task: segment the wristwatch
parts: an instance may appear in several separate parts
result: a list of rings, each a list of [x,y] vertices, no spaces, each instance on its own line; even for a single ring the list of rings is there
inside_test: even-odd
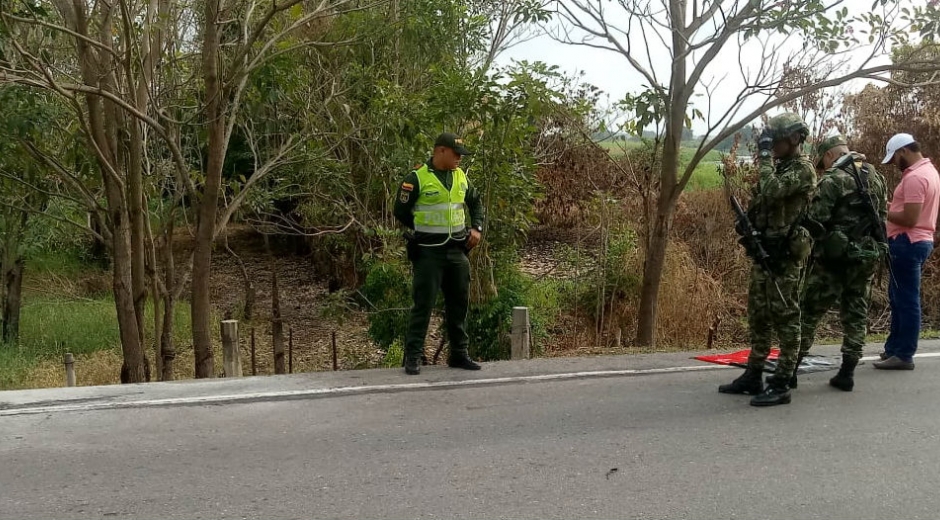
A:
[[[473,226],[472,229],[474,229],[481,233],[483,232],[483,227],[478,225],[479,226]]]

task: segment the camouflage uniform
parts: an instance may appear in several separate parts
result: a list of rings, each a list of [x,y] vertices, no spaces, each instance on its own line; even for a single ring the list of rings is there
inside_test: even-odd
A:
[[[813,264],[806,282],[801,302],[802,318],[800,356],[805,355],[813,345],[816,328],[823,315],[838,301],[843,332],[842,350],[844,363],[846,359],[854,367],[861,355],[865,341],[871,284],[881,258],[886,252],[886,246],[876,238],[875,227],[883,228],[886,215],[887,189],[884,177],[859,154],[851,152],[846,156],[842,156],[821,178],[807,218],[807,225],[816,240],[813,252]],[[818,157],[834,146],[845,144],[839,136],[822,141],[817,150]],[[859,174],[859,182],[867,183],[867,195],[861,193],[853,172]],[[876,209],[879,221],[875,223],[870,205]]]
[[[788,382],[796,366],[800,345],[800,313],[799,300],[805,265],[811,251],[812,241],[809,232],[800,225],[808,209],[815,187],[816,173],[812,163],[799,152],[799,146],[808,134],[808,129],[800,117],[794,114],[784,114],[770,119],[759,142],[760,156],[759,169],[760,177],[753,189],[747,215],[769,257],[767,269],[756,260],[751,268],[748,301],[749,330],[751,349],[745,373],[730,384],[719,386],[719,392],[756,395],[750,403],[759,407],[790,402]],[[780,353],[775,375],[768,380],[769,386],[764,390],[761,376],[775,332],[779,341]],[[789,155],[772,160],[770,151],[779,141],[789,141],[793,150]],[[750,257],[758,258],[756,251],[747,250]],[[741,242],[748,248],[747,236]],[[798,143],[792,142],[795,136],[799,137]]]
[[[751,348],[748,365],[753,370],[761,371],[771,348],[774,332],[779,342],[780,352],[776,373],[788,379],[795,368],[800,346],[800,311],[799,300],[804,267],[811,248],[811,242],[808,231],[799,225],[808,207],[815,184],[815,169],[803,155],[793,155],[781,159],[774,164],[769,160],[762,160],[760,166],[760,179],[754,189],[748,213],[757,231],[761,233],[763,245],[771,257],[771,273],[766,272],[760,265],[754,264],[751,269],[748,302],[749,331]],[[775,280],[784,298],[776,291]]]

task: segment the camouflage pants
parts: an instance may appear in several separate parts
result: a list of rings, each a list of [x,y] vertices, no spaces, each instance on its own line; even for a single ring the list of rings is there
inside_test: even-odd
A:
[[[776,375],[789,379],[795,369],[800,346],[800,314],[799,297],[801,290],[803,270],[803,262],[786,262],[775,269],[773,278],[758,265],[754,265],[751,269],[748,299],[748,320],[751,349],[747,366],[753,370],[762,371],[775,334],[779,342],[780,353],[777,365]],[[779,294],[774,284],[775,278],[780,290]]]
[[[843,331],[842,353],[852,357],[861,358],[867,331],[867,318],[872,280],[877,269],[877,263],[854,263],[849,265],[826,266],[816,262],[807,277],[801,302],[802,319],[801,330],[801,354],[808,352],[813,344],[817,327],[824,314],[838,302],[841,323]]]

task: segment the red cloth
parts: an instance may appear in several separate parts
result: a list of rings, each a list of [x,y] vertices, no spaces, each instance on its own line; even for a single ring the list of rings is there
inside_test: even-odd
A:
[[[750,350],[749,349],[723,354],[696,356],[694,359],[717,364],[728,365],[746,366]],[[779,353],[779,349],[772,348],[767,360],[777,360]]]

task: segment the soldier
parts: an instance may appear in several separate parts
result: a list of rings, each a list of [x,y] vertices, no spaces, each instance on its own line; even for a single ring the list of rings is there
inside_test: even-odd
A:
[[[854,386],[854,371],[861,357],[867,330],[867,318],[872,282],[879,263],[887,252],[885,228],[887,189],[884,177],[858,153],[850,152],[842,135],[821,140],[816,148],[817,168],[825,171],[819,182],[805,224],[815,240],[812,265],[805,286],[801,303],[802,319],[800,361],[812,347],[817,326],[823,315],[838,301],[843,334],[842,349],[842,363],[838,374],[830,379],[829,385],[844,391],[851,391]],[[796,388],[795,372],[790,387]]]
[[[789,382],[795,368],[800,345],[800,315],[799,298],[804,267],[811,250],[811,239],[807,230],[800,225],[813,195],[816,175],[812,163],[801,154],[801,148],[809,132],[808,127],[797,114],[786,113],[770,119],[759,139],[759,179],[753,189],[748,218],[759,235],[760,243],[769,256],[766,262],[761,262],[757,251],[748,246],[747,251],[754,261],[751,270],[748,297],[748,320],[751,350],[745,372],[731,383],[718,387],[721,393],[754,395],[750,402],[753,406],[770,406],[790,403]],[[761,379],[765,361],[771,349],[772,336],[775,331],[779,342],[780,352],[775,374],[769,378],[766,390]],[[739,224],[736,228],[741,233],[743,228]]]

